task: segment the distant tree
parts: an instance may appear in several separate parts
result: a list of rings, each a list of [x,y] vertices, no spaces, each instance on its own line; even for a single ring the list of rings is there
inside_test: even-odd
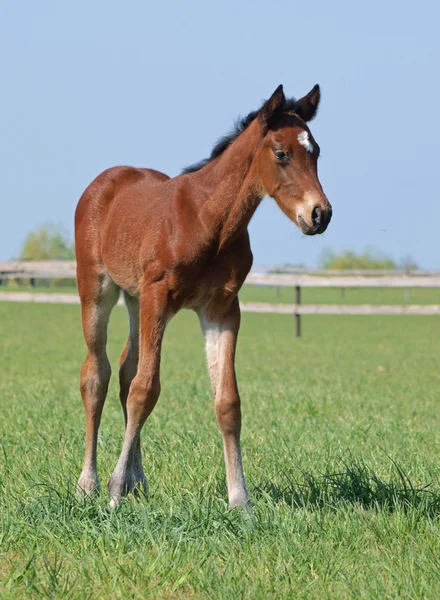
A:
[[[396,269],[397,267],[395,261],[391,258],[373,253],[369,248],[363,252],[358,254],[350,250],[346,250],[338,254],[327,248],[323,253],[320,260],[320,267],[324,269],[336,269],[340,270],[349,269],[370,270],[379,269],[377,270]]]
[[[73,260],[75,257],[74,246],[61,226],[49,223],[41,226],[29,233],[24,241],[20,255],[20,260]]]
[[[399,268],[400,268],[406,272],[418,270],[418,266],[417,263],[413,260],[411,256],[408,255],[404,257],[399,261]]]
[[[33,260],[37,261],[52,260],[74,260],[75,256],[74,245],[65,231],[60,225],[56,225],[51,223],[47,223],[37,228],[29,233],[23,243],[20,255],[18,260]],[[53,279],[47,280],[39,279],[38,281],[32,278],[30,281],[32,287],[37,285],[66,286],[74,286],[76,281],[69,279]],[[24,282],[21,278],[15,279],[19,285]]]

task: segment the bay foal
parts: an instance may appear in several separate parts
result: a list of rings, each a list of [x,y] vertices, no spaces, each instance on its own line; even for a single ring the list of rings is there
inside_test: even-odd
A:
[[[252,256],[247,228],[251,217],[264,196],[271,196],[287,216],[307,235],[322,234],[331,219],[331,207],[318,180],[317,167],[319,148],[306,124],[315,116],[321,96],[318,85],[298,101],[286,99],[280,85],[263,107],[241,120],[232,134],[220,140],[209,158],[187,169],[174,179],[153,170],[118,167],[103,172],[88,187],[78,203],[75,220],[78,289],[81,301],[83,331],[88,351],[81,373],[81,391],[86,413],[86,440],[84,466],[78,482],[78,494],[91,493],[99,487],[96,459],[98,430],[111,372],[106,352],[107,327],[111,312],[122,288],[129,315],[129,336],[120,361],[120,397],[125,419],[125,437],[121,454],[108,486],[112,506],[119,503],[124,494],[147,489],[141,461],[140,434],[145,421],[154,408],[160,393],[160,362],[162,338],[168,321],[183,307],[197,311],[204,334],[208,364],[214,395],[215,413],[223,439],[229,502],[232,507],[248,503],[240,449],[241,412],[234,365],[236,341],[240,323],[240,309],[237,295],[252,265]]]

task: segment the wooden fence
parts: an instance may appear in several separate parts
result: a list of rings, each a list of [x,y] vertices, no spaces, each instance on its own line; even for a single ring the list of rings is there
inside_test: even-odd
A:
[[[347,275],[352,276],[414,276],[440,276],[440,270],[420,269],[332,269],[312,269],[304,267],[282,266],[271,266],[253,265],[252,272],[265,273],[285,274],[308,275],[318,275],[333,276],[338,275],[343,276]]]
[[[9,262],[0,262],[0,279],[16,278],[31,279],[49,279],[53,278],[60,279],[64,278],[69,279],[75,279],[76,275],[76,261],[11,261]]]
[[[252,275],[256,277],[261,275],[280,276],[314,276],[371,277],[413,277],[422,278],[440,277],[440,270],[428,270],[420,269],[407,271],[401,270],[366,270],[350,269],[346,270],[322,269],[309,269],[301,267],[265,266],[254,265],[252,269]],[[0,263],[0,278],[48,278],[76,278],[76,261],[9,261]]]
[[[252,271],[246,280],[246,284],[250,285],[284,287],[294,287],[295,298],[293,304],[250,303],[241,303],[242,310],[246,312],[290,314],[295,315],[295,329],[297,338],[301,335],[301,315],[320,314],[347,315],[436,315],[440,314],[440,305],[353,305],[326,305],[322,304],[306,305],[301,303],[301,288],[402,288],[406,289],[419,288],[440,288],[440,271],[422,271],[408,275],[397,272],[386,272],[379,276],[377,271],[361,272],[357,271],[348,275],[343,271],[334,272],[310,270],[306,273],[266,273]],[[18,262],[0,263],[0,278],[44,279],[57,278],[75,278],[76,266],[74,262]],[[0,292],[0,301],[10,301],[55,303],[78,303],[78,297],[71,294],[40,294],[17,292]]]
[[[377,314],[391,315],[400,314],[425,315],[440,314],[440,305],[344,305],[301,305],[301,288],[312,288],[316,287],[325,288],[402,288],[406,289],[419,288],[440,288],[440,273],[421,276],[404,276],[400,275],[392,276],[331,276],[264,273],[263,274],[251,272],[248,276],[246,283],[252,285],[267,285],[283,287],[293,287],[295,291],[295,303],[291,305],[275,304],[267,304],[264,311],[263,306],[253,303],[247,307],[254,312],[274,312],[295,315],[295,333],[298,338],[301,334],[301,315],[310,314],[366,315]]]

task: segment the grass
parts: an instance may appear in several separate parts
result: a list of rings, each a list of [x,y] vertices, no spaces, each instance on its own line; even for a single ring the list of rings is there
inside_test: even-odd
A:
[[[301,295],[301,303],[306,304],[371,304],[375,305],[386,304],[440,304],[440,288],[414,288],[410,290],[399,288],[343,288],[302,288]],[[251,286],[245,285],[240,296],[242,301],[268,302],[275,303],[295,303],[295,289],[290,287],[260,286]]]
[[[143,433],[143,457],[150,488],[149,499],[125,501],[119,509],[109,511],[104,487],[121,449],[123,423],[114,376],[105,408],[99,444],[99,468],[104,490],[98,498],[79,503],[74,498],[75,481],[81,469],[84,435],[84,416],[78,388],[79,369],[85,354],[77,306],[0,304],[0,443],[0,598],[431,598],[440,598],[440,486],[439,481],[440,419],[439,401],[440,367],[440,321],[435,317],[305,317],[303,339],[295,340],[291,316],[244,314],[238,354],[238,375],[244,411],[243,444],[244,464],[253,506],[252,515],[227,509],[221,442],[214,419],[200,333],[194,315],[183,312],[171,323],[164,343],[161,398]],[[110,327],[109,354],[114,370],[128,332],[124,308],[116,307]]]

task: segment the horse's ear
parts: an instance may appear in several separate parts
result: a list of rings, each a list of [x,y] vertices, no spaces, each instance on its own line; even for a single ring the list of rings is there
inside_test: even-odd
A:
[[[283,90],[283,86],[280,84],[272,95],[265,103],[260,111],[259,116],[260,123],[264,131],[269,130],[283,114],[286,100]]]
[[[309,93],[299,100],[298,100],[296,104],[295,111],[301,119],[307,122],[312,120],[316,115],[320,100],[320,88],[318,84],[316,84]]]

